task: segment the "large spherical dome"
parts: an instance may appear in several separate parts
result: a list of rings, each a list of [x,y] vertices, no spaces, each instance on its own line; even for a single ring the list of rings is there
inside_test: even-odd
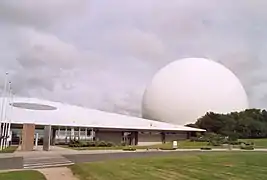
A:
[[[228,69],[219,63],[203,58],[187,58],[180,60],[174,61],[163,68],[156,74],[147,88],[144,95],[143,100],[142,114],[144,118],[178,124],[182,124],[193,123],[207,112],[228,113],[234,111],[240,111],[248,108],[248,102],[246,93],[238,78]]]

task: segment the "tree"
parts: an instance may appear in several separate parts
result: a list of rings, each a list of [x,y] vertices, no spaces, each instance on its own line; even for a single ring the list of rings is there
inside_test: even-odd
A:
[[[189,124],[190,127],[195,127],[208,130],[206,131],[226,136],[234,138],[232,139],[241,138],[263,138],[267,137],[267,111],[258,109],[249,109],[239,112],[234,112],[227,114],[220,114],[212,112],[206,113],[203,117],[199,118],[195,124]]]

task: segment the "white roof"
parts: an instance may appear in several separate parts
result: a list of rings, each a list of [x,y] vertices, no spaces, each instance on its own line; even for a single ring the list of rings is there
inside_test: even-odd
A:
[[[98,110],[81,107],[57,102],[53,102],[34,98],[14,98],[13,102],[15,107],[7,106],[6,114],[7,120],[11,119],[12,123],[19,124],[28,123],[32,123],[42,125],[64,126],[85,127],[109,128],[122,129],[159,130],[180,131],[205,131],[205,130],[187,127],[181,125],[177,125],[134,117],[118,114],[106,112]],[[36,108],[47,108],[51,110],[36,110]],[[2,105],[2,98],[0,98],[1,102]]]

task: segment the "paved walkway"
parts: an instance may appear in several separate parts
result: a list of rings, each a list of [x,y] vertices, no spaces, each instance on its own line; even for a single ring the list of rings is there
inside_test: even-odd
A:
[[[38,171],[45,175],[46,179],[49,180],[78,180],[73,174],[69,168],[65,167],[60,167],[56,168],[52,168],[42,169],[38,169]]]

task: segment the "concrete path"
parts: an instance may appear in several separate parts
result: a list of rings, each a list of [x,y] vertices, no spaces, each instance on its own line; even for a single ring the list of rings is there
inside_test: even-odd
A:
[[[78,180],[73,174],[71,170],[69,168],[65,167],[59,167],[57,168],[52,168],[42,169],[38,169],[38,171],[45,175],[46,179],[49,180]]]

